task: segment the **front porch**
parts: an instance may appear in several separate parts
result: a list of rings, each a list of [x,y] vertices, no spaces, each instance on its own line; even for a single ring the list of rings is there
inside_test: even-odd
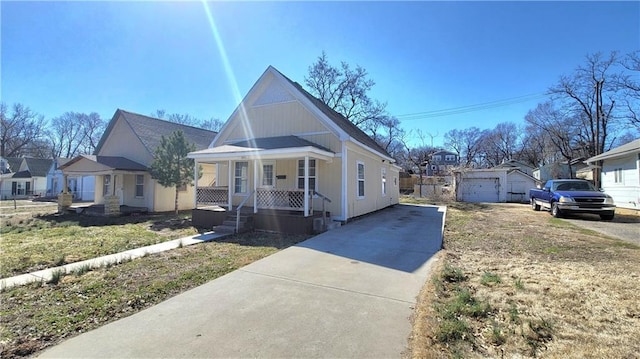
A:
[[[306,217],[302,215],[302,212],[270,209],[256,209],[253,207],[245,207],[240,210],[241,216],[250,218],[251,229],[268,231],[291,234],[310,234],[322,231],[325,223],[329,221],[328,215],[323,219],[321,212],[317,211],[313,214]],[[236,216],[238,212],[228,210],[219,206],[204,206],[192,210],[192,222],[194,226],[205,228],[212,228],[223,225],[227,218]]]

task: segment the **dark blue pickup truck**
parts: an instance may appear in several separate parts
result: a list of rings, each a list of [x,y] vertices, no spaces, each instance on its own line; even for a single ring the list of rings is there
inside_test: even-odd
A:
[[[531,189],[529,194],[531,206],[533,210],[538,211],[541,209],[550,210],[553,217],[560,217],[566,213],[590,213],[599,214],[602,220],[613,220],[615,212],[615,207],[613,199],[608,195],[598,190],[589,182],[584,180],[568,179],[548,180],[542,189]]]

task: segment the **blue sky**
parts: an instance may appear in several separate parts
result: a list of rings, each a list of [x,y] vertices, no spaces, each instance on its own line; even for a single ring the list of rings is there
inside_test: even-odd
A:
[[[530,96],[515,104],[448,116],[428,117],[403,115],[447,109],[543,93],[564,74],[569,74],[590,53],[616,50],[626,53],[640,48],[640,2],[216,2],[208,4],[221,44],[217,43],[202,2],[2,2],[1,7],[1,99],[8,104],[20,102],[49,119],[68,111],[95,112],[109,120],[117,108],[145,114],[161,109],[171,113],[186,113],[204,119],[215,117],[226,120],[241,99],[268,66],[272,65],[293,80],[303,83],[308,68],[324,50],[333,64],[343,61],[364,67],[376,84],[370,96],[387,103],[390,114],[398,116],[406,130],[419,129],[433,136],[434,145],[442,144],[444,132],[471,127],[492,128],[499,122],[510,121],[521,124],[527,111],[543,100],[540,96]]]

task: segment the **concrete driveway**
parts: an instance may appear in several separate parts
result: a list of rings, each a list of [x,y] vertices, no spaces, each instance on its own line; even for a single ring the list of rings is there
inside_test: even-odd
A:
[[[384,358],[399,357],[406,347],[411,328],[410,317],[418,294],[429,274],[432,256],[441,248],[445,209],[436,207],[397,205],[307,240],[136,314],[66,341],[41,354],[40,358],[137,357],[209,358],[216,357],[351,357]]]
[[[573,214],[567,215],[564,219],[580,227],[592,230],[606,235],[611,237],[620,239],[640,246],[640,217],[616,213],[615,218],[611,221],[601,221],[598,215],[584,214]]]

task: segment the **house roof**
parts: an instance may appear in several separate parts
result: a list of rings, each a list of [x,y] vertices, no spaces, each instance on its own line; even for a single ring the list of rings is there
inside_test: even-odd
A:
[[[10,172],[15,172],[19,171],[21,165],[23,160],[23,158],[13,157],[6,157],[5,159],[9,167],[8,170]]]
[[[331,153],[331,150],[307,140],[296,136],[290,135],[292,136],[283,136],[264,138],[258,138],[251,140],[238,141],[229,145],[234,146],[268,150],[272,149],[306,147],[308,146],[317,148]]]
[[[244,140],[232,143],[214,147],[199,151],[191,152],[188,157],[196,159],[209,159],[213,158],[219,160],[236,158],[240,157],[246,159],[266,159],[289,158],[297,158],[308,155],[325,160],[330,160],[335,157],[335,153],[324,147],[307,140],[292,135],[264,138],[258,138],[250,140]]]
[[[36,158],[25,157],[24,159],[26,162],[28,170],[32,177],[46,177],[48,172],[54,160],[50,159],[46,159]]]
[[[494,167],[498,168],[502,168],[511,167],[511,168],[516,167],[525,167],[530,169],[534,169],[535,167],[520,161],[512,159],[504,162]]]
[[[109,168],[112,170],[135,171],[148,171],[147,167],[137,162],[131,160],[124,157],[114,156],[82,155],[74,158],[58,168],[63,169],[69,167],[74,164],[84,159],[100,164]]]
[[[430,156],[437,155],[453,155],[457,156],[457,154],[453,152],[445,150],[440,150],[431,154]]]
[[[390,158],[392,156],[375,141],[363,131],[342,115],[305,90],[300,84],[290,79],[273,67],[269,67],[279,74],[290,83],[308,99],[312,102],[313,105],[317,108],[340,128],[357,141],[373,149]]]
[[[10,178],[32,178],[32,175],[29,170],[26,170],[22,171],[16,172],[10,175]]]
[[[638,139],[621,146],[620,146],[596,156],[590,158],[585,161],[588,163],[592,163],[597,161],[619,157],[634,153],[640,152],[640,139]]]
[[[139,138],[150,154],[154,154],[161,141],[162,136],[169,137],[173,132],[182,131],[189,142],[194,144],[197,150],[201,150],[207,148],[216,134],[216,132],[191,126],[176,123],[119,109],[117,109],[95,150],[96,155],[100,150],[113,128],[117,119],[121,118],[128,123],[135,135]]]

